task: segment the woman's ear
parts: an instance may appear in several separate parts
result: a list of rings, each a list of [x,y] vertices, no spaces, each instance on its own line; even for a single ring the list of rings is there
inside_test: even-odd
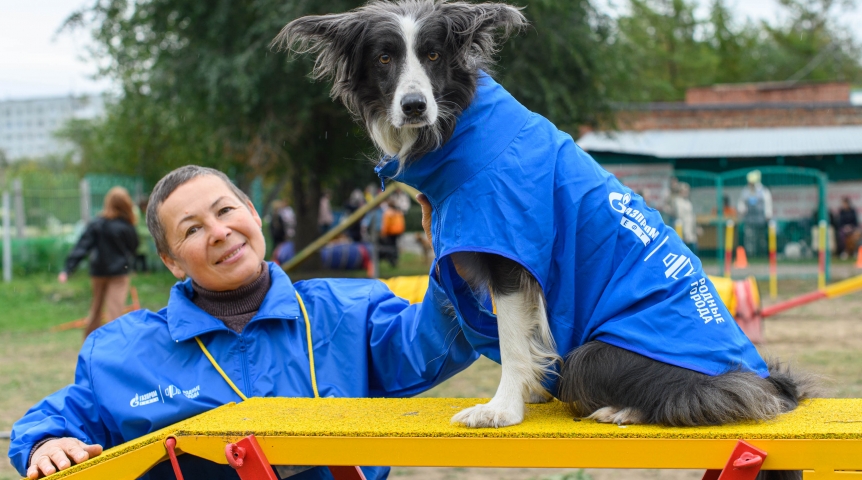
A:
[[[262,220],[253,204],[250,200],[247,200],[246,203],[247,208],[249,209],[257,225],[262,228]]]
[[[182,280],[186,277],[186,273],[180,265],[170,256],[164,253],[159,253],[159,255],[164,264],[171,272],[177,279]]]

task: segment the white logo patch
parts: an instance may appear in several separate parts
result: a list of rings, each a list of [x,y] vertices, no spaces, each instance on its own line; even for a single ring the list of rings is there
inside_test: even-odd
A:
[[[197,398],[195,397],[199,396],[200,390],[200,386],[198,385],[191,389],[187,390],[183,390],[182,392],[184,396],[190,399]]]
[[[164,395],[169,398],[173,398],[175,396],[180,394],[180,389],[177,387],[173,385],[169,385],[164,391]]]
[[[645,246],[657,238],[659,234],[658,230],[650,226],[646,221],[646,217],[639,211],[628,206],[631,201],[631,194],[627,193],[611,192],[608,197],[609,203],[612,209],[617,212],[625,214],[619,223],[626,229],[633,232]]]
[[[155,390],[148,393],[141,395],[137,394],[132,398],[130,402],[130,406],[134,408],[135,407],[142,406],[154,403],[159,401],[160,399],[158,390]]]

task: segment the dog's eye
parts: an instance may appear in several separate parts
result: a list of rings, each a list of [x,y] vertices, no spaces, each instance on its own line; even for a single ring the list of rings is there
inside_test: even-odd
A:
[[[429,52],[427,56],[432,62],[437,61],[439,58],[439,54],[436,52],[432,52],[434,51],[430,52]]]
[[[379,62],[382,64],[386,64],[390,63],[391,59],[390,55],[384,54],[379,56]]]

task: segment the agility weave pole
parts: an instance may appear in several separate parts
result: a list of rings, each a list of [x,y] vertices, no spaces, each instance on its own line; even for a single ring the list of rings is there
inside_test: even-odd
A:
[[[225,447],[253,434],[270,465],[368,465],[462,467],[706,469],[719,470],[734,461],[746,461],[730,457],[740,439],[766,453],[762,469],[805,470],[805,480],[862,478],[862,399],[814,399],[773,421],[712,427],[679,428],[637,425],[620,427],[572,417],[560,402],[529,405],[523,424],[499,429],[472,429],[449,423],[453,414],[486,399],[313,399],[253,398],[239,404],[229,404],[119,446],[49,478],[98,479],[134,479],[168,457],[165,440],[175,437],[177,454],[190,454],[226,464]]]

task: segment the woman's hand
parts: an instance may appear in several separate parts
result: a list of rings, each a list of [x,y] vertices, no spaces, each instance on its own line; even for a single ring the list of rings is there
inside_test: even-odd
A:
[[[30,466],[28,467],[27,474],[28,479],[37,479],[43,476],[47,476],[70,467],[74,464],[81,463],[102,453],[102,446],[97,444],[88,445],[75,438],[66,437],[53,439],[43,444],[33,453]]]
[[[60,274],[58,276],[58,281],[61,283],[66,283],[68,279],[68,274],[64,271],[65,272],[60,272]]]

